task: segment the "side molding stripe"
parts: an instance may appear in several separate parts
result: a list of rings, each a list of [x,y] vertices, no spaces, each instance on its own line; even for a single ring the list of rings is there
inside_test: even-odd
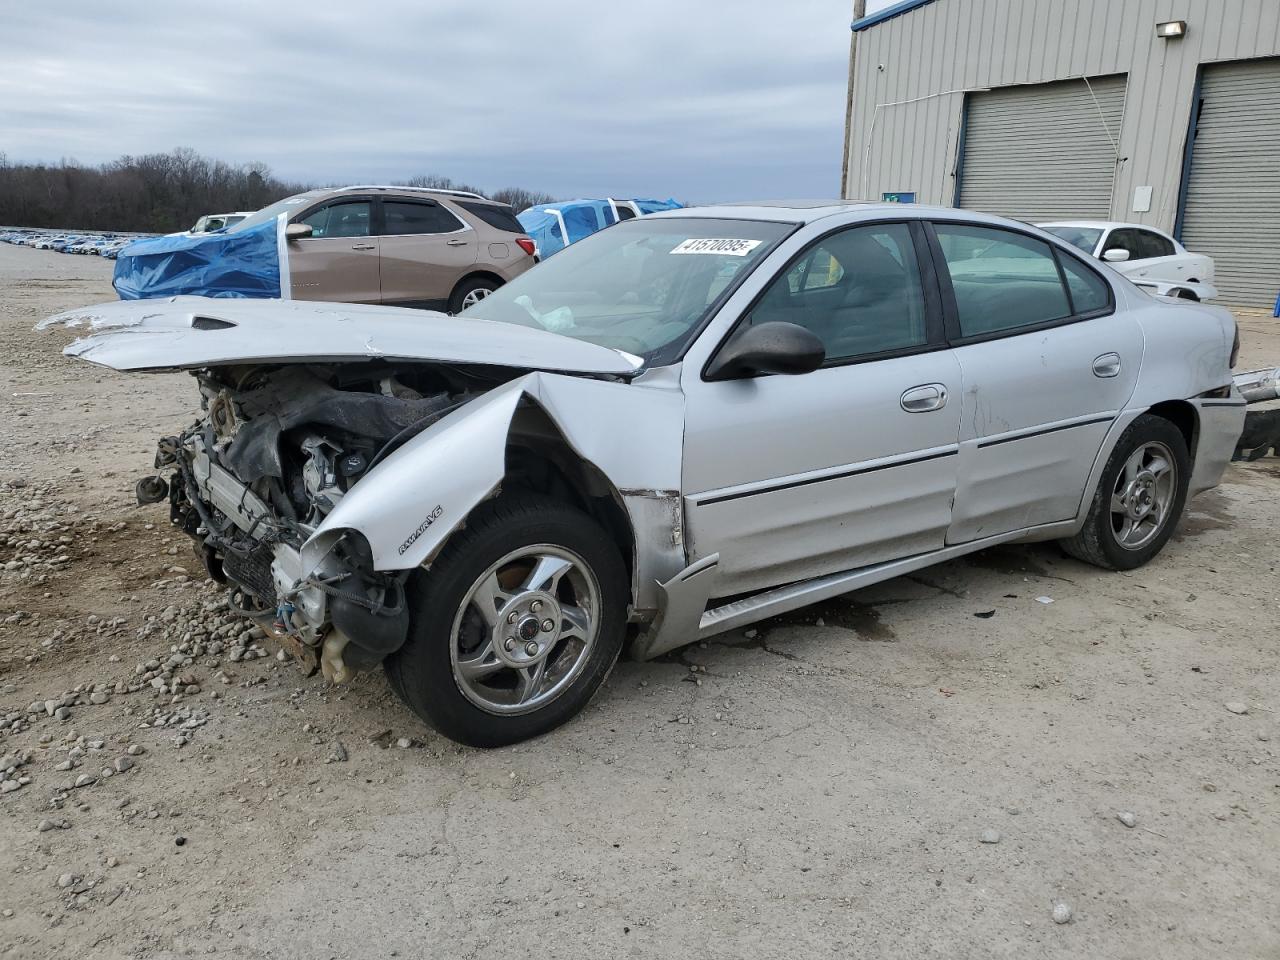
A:
[[[858,466],[835,473],[778,483],[754,489],[724,494],[693,502],[698,507],[814,484],[920,463],[958,455],[958,449],[951,449],[945,451],[883,463],[866,466]]]

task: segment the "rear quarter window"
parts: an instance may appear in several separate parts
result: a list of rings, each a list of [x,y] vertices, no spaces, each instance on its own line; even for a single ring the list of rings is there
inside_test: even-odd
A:
[[[476,203],[463,201],[458,201],[457,205],[462,209],[471,214],[490,226],[503,231],[519,234],[525,233],[524,229],[517,219],[513,209],[505,205]]]

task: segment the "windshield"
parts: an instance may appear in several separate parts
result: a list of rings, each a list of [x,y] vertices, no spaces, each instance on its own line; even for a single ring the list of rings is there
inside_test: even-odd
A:
[[[282,212],[295,210],[304,204],[314,199],[314,194],[300,194],[280,200],[253,213],[226,229],[228,233],[237,233],[256,226],[275,218]]]
[[[782,223],[742,220],[681,217],[666,219],[633,219],[610,227],[569,246],[465,310],[462,316],[535,327],[641,356],[657,366],[677,358],[714,307],[795,225]]]
[[[1061,225],[1042,225],[1042,229],[1056,236],[1086,253],[1092,255],[1102,234],[1102,228]]]

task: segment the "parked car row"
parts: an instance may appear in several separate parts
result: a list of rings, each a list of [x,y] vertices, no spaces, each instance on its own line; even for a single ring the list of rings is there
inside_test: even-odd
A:
[[[115,260],[123,248],[143,237],[136,235],[125,236],[109,233],[96,234],[84,233],[61,233],[39,230],[2,230],[0,234],[0,242],[63,253],[96,255]]]

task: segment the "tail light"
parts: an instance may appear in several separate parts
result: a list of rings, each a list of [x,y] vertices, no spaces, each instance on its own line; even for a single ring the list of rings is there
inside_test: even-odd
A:
[[[524,236],[515,237],[515,243],[527,254],[531,256],[535,254],[536,249],[534,241],[530,237]]]
[[[1240,332],[1238,324],[1234,324],[1234,337],[1231,351],[1229,359],[1229,369],[1233,369],[1236,367],[1241,346]]]

